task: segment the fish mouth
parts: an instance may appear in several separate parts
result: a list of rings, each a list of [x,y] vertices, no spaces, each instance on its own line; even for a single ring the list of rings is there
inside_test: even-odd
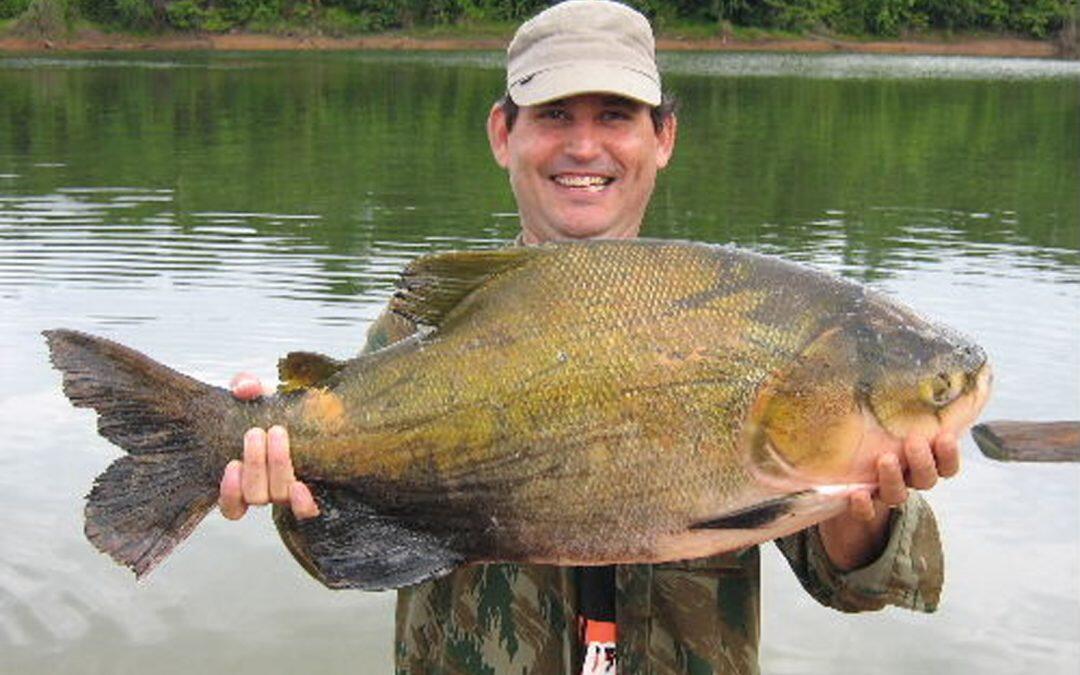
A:
[[[975,422],[989,398],[993,382],[993,373],[988,361],[984,360],[980,368],[973,374],[969,376],[968,386],[966,392],[939,410],[937,416],[943,428],[958,432],[969,427]]]

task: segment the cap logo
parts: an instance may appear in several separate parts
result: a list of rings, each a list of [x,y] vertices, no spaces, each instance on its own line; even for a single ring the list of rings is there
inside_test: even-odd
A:
[[[523,86],[529,83],[535,77],[536,73],[532,73],[518,80],[517,85],[519,86]]]

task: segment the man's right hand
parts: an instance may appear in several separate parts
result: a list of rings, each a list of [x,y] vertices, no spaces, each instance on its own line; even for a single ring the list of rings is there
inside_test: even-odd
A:
[[[307,485],[296,480],[290,456],[288,434],[284,427],[275,426],[267,430],[256,428],[249,429],[244,437],[243,461],[233,460],[226,467],[220,484],[219,501],[220,512],[228,519],[236,520],[242,517],[250,505],[288,504],[297,519],[310,518],[319,515],[319,509]],[[233,396],[241,400],[253,400],[264,395],[263,386],[255,376],[242,372],[232,380],[230,386]]]

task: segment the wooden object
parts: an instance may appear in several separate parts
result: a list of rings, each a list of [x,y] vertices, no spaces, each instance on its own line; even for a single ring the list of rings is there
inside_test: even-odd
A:
[[[1002,461],[1046,462],[1080,462],[1080,421],[1058,421],[1046,422],[1006,421],[1002,420],[983,423],[972,428],[971,433],[983,454],[990,458]]]

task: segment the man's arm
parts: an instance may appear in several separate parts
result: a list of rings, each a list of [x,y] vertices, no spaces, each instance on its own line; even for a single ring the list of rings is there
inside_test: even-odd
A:
[[[936,520],[927,502],[917,493],[913,493],[903,505],[890,511],[889,533],[885,548],[879,557],[863,567],[845,571],[835,566],[824,549],[818,527],[813,527],[775,541],[800,582],[810,595],[823,605],[844,612],[876,611],[890,605],[925,612],[936,611],[944,581],[944,558]]]
[[[923,611],[936,610],[944,578],[943,554],[937,524],[929,505],[909,488],[930,489],[940,477],[951,477],[959,471],[959,455],[955,434],[944,432],[930,440],[913,436],[879,459],[879,489],[876,495],[862,493],[852,496],[848,511],[835,518],[776,542],[805,589],[822,604],[846,612],[873,611],[892,605]]]

